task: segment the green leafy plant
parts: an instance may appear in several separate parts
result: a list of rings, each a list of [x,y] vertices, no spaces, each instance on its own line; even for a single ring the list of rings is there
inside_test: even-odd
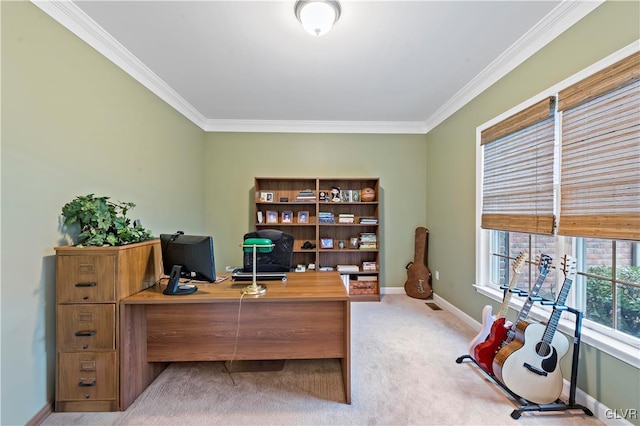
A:
[[[62,214],[65,218],[64,223],[67,227],[77,223],[80,227],[80,232],[77,236],[78,241],[77,246],[119,246],[148,240],[153,238],[151,232],[139,225],[134,225],[127,215],[128,211],[136,206],[132,202],[111,202],[109,197],[95,197],[93,193],[83,196],[78,196],[62,207]]]

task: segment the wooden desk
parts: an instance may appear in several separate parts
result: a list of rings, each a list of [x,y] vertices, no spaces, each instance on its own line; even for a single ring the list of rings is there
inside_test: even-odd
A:
[[[289,273],[287,281],[264,281],[269,291],[263,296],[241,296],[241,289],[251,282],[233,282],[230,278],[219,284],[197,283],[198,291],[190,295],[168,296],[162,294],[165,285],[159,285],[121,300],[120,305],[121,362],[120,377],[121,395],[120,408],[125,410],[171,361],[210,361],[336,358],[341,361],[346,403],[351,404],[350,359],[350,298],[337,272],[307,272],[302,273]],[[237,327],[240,313],[239,332]]]

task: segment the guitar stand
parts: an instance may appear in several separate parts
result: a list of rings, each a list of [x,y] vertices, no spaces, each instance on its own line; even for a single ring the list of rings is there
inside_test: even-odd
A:
[[[544,305],[553,305],[553,309],[564,311],[568,311],[574,314],[576,319],[576,325],[574,331],[572,364],[568,403],[565,403],[558,398],[554,403],[542,404],[536,404],[526,400],[513,392],[498,380],[495,376],[479,366],[475,360],[469,355],[462,355],[456,359],[456,363],[460,364],[467,359],[471,360],[486,375],[505,392],[522,405],[512,411],[511,417],[516,420],[520,418],[523,412],[538,411],[563,411],[581,409],[588,416],[593,416],[593,412],[585,406],[575,403],[575,396],[577,384],[578,363],[582,320],[583,316],[582,312],[564,305],[560,306],[540,297],[530,298]]]

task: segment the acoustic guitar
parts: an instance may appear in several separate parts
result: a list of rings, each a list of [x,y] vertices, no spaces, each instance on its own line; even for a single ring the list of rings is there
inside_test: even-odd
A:
[[[510,282],[505,292],[500,310],[496,316],[491,318],[493,323],[489,327],[488,335],[485,340],[477,344],[470,352],[470,354],[479,366],[491,374],[493,374],[493,370],[492,365],[494,356],[507,336],[507,333],[512,324],[506,321],[506,316],[512,295],[512,291],[525,264],[528,259],[528,253],[521,253],[515,261],[512,268],[513,272]],[[491,305],[486,305],[485,308],[491,309]],[[483,328],[487,326],[483,322]]]
[[[515,340],[498,351],[505,352],[502,367],[502,373],[503,383],[516,394],[529,401],[539,404],[547,404],[556,401],[562,392],[563,384],[563,377],[559,362],[562,357],[567,353],[569,346],[568,340],[564,335],[556,333],[558,324],[562,311],[554,307],[564,305],[576,273],[576,259],[570,256],[565,256],[563,264],[565,279],[546,327],[542,324],[523,321],[517,325],[518,332]]]
[[[414,261],[406,265],[407,273],[407,280],[403,286],[407,295],[414,298],[423,299],[429,298],[432,294],[431,279],[431,273],[426,264],[428,245],[428,239],[429,231],[423,227],[418,227],[415,231],[415,240]]]
[[[495,355],[492,364],[492,369],[493,373],[499,381],[503,383],[502,372],[502,363],[505,361],[503,356],[505,354],[501,349],[513,341],[516,337],[516,329],[518,324],[527,322],[523,321],[528,317],[529,312],[533,304],[533,298],[537,296],[546,278],[547,274],[552,262],[552,258],[546,254],[542,254],[537,258],[538,262],[538,277],[531,291],[512,326],[507,332],[505,340],[501,343],[501,347]],[[521,293],[520,296],[525,296],[525,293]]]

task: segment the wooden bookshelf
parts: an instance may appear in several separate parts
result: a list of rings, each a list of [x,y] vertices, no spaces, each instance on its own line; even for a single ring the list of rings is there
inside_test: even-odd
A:
[[[293,266],[314,264],[317,271],[326,266],[337,270],[338,265],[358,265],[358,271],[344,272],[345,285],[350,289],[351,300],[380,301],[380,223],[379,219],[381,206],[379,199],[380,191],[379,178],[302,178],[256,177],[254,184],[255,196],[254,221],[256,230],[272,228],[281,230],[294,236]],[[362,201],[362,191],[365,187],[373,189],[375,196],[372,201]],[[333,188],[339,188],[340,201],[330,201]],[[363,270],[363,263],[374,263],[377,267],[371,270]],[[283,212],[290,212],[291,222],[283,222]],[[375,280],[367,278],[358,283],[358,275],[374,276]],[[333,223],[326,223],[320,218],[328,215],[333,219]],[[305,242],[313,244],[315,248],[302,248]],[[329,201],[320,198],[321,193],[329,194]],[[307,220],[303,223],[299,220],[301,211]],[[340,223],[341,214],[345,221],[352,220],[352,223]],[[276,222],[268,222],[267,217],[275,218]],[[262,222],[257,220],[261,211]],[[349,281],[354,281],[355,285],[349,285]],[[331,248],[326,248],[330,242]]]

